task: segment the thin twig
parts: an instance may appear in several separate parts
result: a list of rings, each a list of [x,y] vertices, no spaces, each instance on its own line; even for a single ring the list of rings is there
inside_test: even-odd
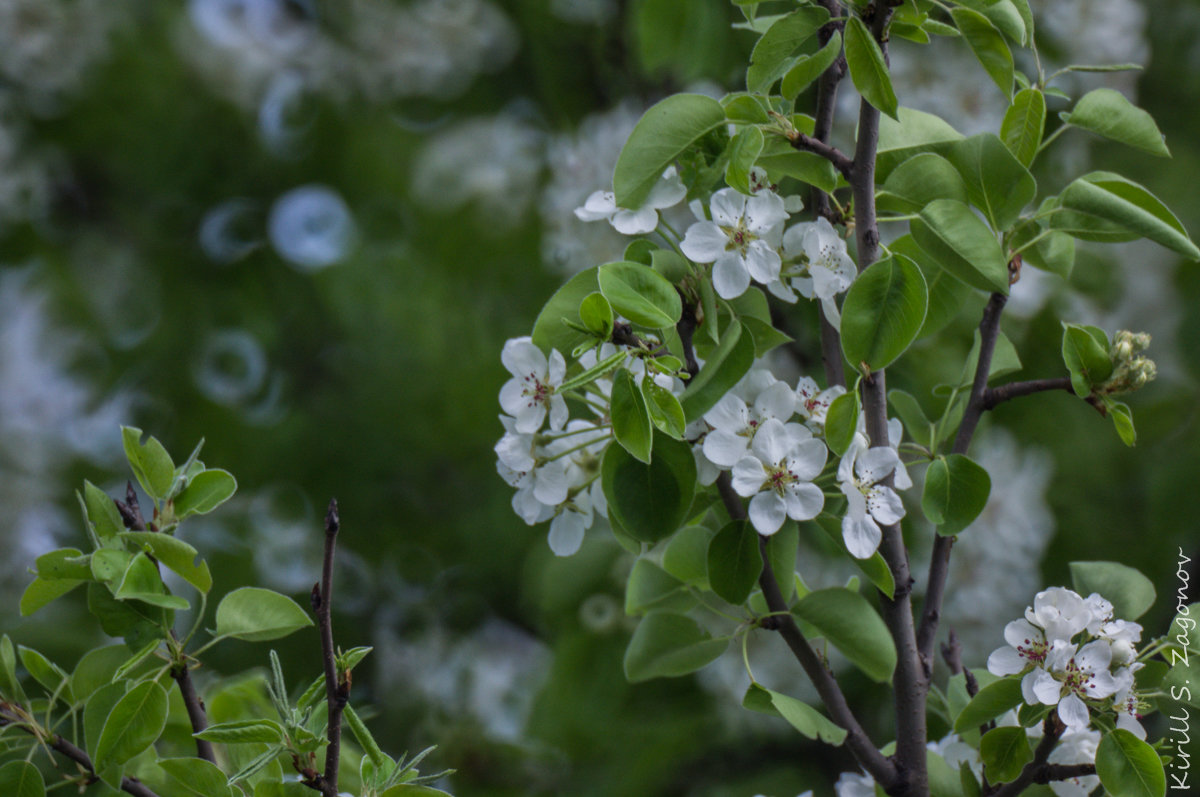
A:
[[[1061,377],[1044,379],[1013,382],[987,389],[984,394],[983,403],[984,409],[990,410],[1001,403],[1014,398],[1052,390],[1063,390],[1069,393],[1075,394],[1070,377]]]
[[[331,499],[325,521],[325,542],[321,583],[313,587],[312,598],[320,632],[328,711],[327,747],[324,774],[316,778],[310,778],[306,784],[322,793],[323,797],[338,797],[338,772],[340,756],[341,722],[343,710],[348,701],[350,685],[348,679],[339,677],[336,665],[336,651],[333,643],[331,609],[333,567],[336,538],[340,525],[336,499]]]
[[[205,708],[194,687],[190,674],[190,669],[186,661],[182,661],[170,670],[171,675],[178,685],[189,719],[194,734],[204,731],[208,726]],[[215,753],[212,743],[200,738],[196,738],[197,753],[200,758],[215,764],[216,760]]]
[[[794,130],[788,137],[791,146],[798,150],[811,152],[824,158],[833,164],[835,168],[849,180],[854,166],[854,161],[835,147],[817,138]]]
[[[979,684],[973,673],[962,665],[962,646],[955,631],[950,629],[948,642],[943,644],[940,649],[944,660],[953,674],[964,673],[966,689],[970,697],[974,697],[979,692]]]
[[[779,632],[814,685],[834,722],[847,731],[846,745],[863,768],[879,783],[887,787],[900,783],[900,775],[894,763],[882,755],[858,722],[834,676],[826,667],[803,635],[789,611],[780,589],[766,553],[766,537],[760,535],[760,551],[763,561],[763,571],[759,581],[767,605],[772,614],[770,628]],[[736,520],[746,520],[746,513],[741,499],[733,489],[730,474],[723,471],[717,481],[719,493],[730,516]]]

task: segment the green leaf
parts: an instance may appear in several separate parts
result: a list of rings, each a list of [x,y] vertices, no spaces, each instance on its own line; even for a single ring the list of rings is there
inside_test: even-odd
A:
[[[555,292],[547,302],[536,319],[532,333],[532,342],[544,351],[556,349],[562,352],[571,352],[579,345],[593,340],[593,336],[569,325],[585,326],[578,313],[585,297],[599,290],[598,267],[586,270],[577,274]]]
[[[1132,447],[1136,444],[1136,430],[1133,422],[1130,408],[1124,403],[1115,401],[1106,396],[1104,400],[1106,409],[1120,438],[1125,445]]]
[[[43,797],[46,793],[45,782],[39,770],[31,762],[18,760],[9,762],[0,767],[0,793],[8,797]]]
[[[1064,362],[1071,375],[1073,389],[1078,397],[1085,398],[1092,393],[1092,386],[1101,384],[1111,376],[1113,367],[1106,336],[1101,330],[1073,324],[1063,323],[1064,331],[1062,346],[1062,354]]]
[[[845,24],[845,54],[852,82],[862,97],[873,106],[899,122],[897,100],[886,63],[881,48],[860,18],[851,16]]]
[[[165,727],[168,713],[168,698],[164,689],[156,681],[147,681],[134,686],[116,702],[104,723],[97,742],[94,763],[99,770],[112,764],[122,765],[149,747],[158,739]]]
[[[641,384],[641,392],[652,423],[665,434],[677,440],[683,440],[686,423],[684,412],[678,398],[669,390],[656,383],[648,374]]]
[[[840,31],[835,31],[826,44],[814,55],[801,55],[783,77],[780,90],[783,97],[789,101],[793,100],[832,65],[842,50],[842,37]]]
[[[689,444],[657,434],[652,445],[655,455],[649,464],[637,460],[621,446],[609,446],[605,452],[601,468],[602,485],[611,515],[632,537],[645,542],[655,542],[670,535],[683,523],[692,501],[696,482],[695,462]]]
[[[758,287],[750,287],[740,296],[728,302],[730,308],[753,338],[756,357],[762,357],[774,347],[792,341],[791,337],[774,328],[766,297]]]
[[[924,491],[922,497],[922,508],[927,518],[938,527],[937,532],[944,536],[954,536],[965,530],[984,509],[990,494],[991,481],[986,470],[964,455],[951,453],[948,457],[939,457],[930,464],[926,473]]]
[[[77,549],[73,548],[62,548],[41,555],[35,560],[37,575],[47,580],[67,579],[72,580],[89,580],[93,577],[90,566],[90,559]]]
[[[277,722],[267,719],[250,719],[224,722],[208,726],[205,730],[193,734],[194,737],[212,742],[228,744],[253,743],[278,744],[284,739],[283,727]]]
[[[124,529],[124,524],[113,500],[99,488],[85,479],[83,499],[88,517],[101,541],[107,540]]]
[[[712,591],[730,604],[739,605],[745,601],[756,584],[763,570],[763,560],[759,548],[758,534],[747,521],[731,521],[712,538],[707,555],[707,572]]]
[[[983,212],[996,231],[1009,230],[1017,221],[1021,212],[1036,196],[1036,182],[1027,169],[998,137],[990,132],[959,141],[947,150],[946,157],[958,169],[966,184],[970,201]]]
[[[825,439],[831,451],[840,457],[846,453],[854,439],[860,408],[860,402],[858,390],[851,390],[835,398],[827,411],[825,423]]]
[[[67,673],[39,652],[25,646],[18,646],[18,655],[27,672],[52,696],[56,694],[68,704],[74,702]]]
[[[1047,230],[1037,224],[1030,223],[1017,227],[1009,243],[1011,250],[1025,247],[1021,253],[1024,263],[1045,271],[1056,274],[1066,279],[1070,276],[1075,260],[1075,239],[1065,232]],[[1043,236],[1030,245],[1035,236]]]
[[[627,580],[625,599],[625,611],[627,615],[634,616],[642,615],[651,609],[685,612],[696,605],[696,600],[686,591],[684,583],[677,579],[661,568],[644,558],[637,558]]]
[[[911,223],[911,234],[918,245],[940,266],[954,276],[975,288],[1007,294],[1009,289],[1007,262],[999,243],[987,225],[965,205],[953,200],[938,200],[927,205]]]
[[[97,690],[111,683],[116,672],[129,658],[129,649],[124,645],[111,645],[93,649],[84,654],[76,665],[71,676],[71,690],[76,699],[86,701]]]
[[[187,543],[173,536],[154,532],[122,532],[121,537],[144,551],[148,551],[159,562],[180,576],[200,591],[206,593],[211,589],[212,579],[207,563],[202,560],[197,564],[198,551]]]
[[[981,13],[1002,33],[1011,41],[1022,46],[1027,42],[1027,29],[1024,19],[1024,13],[1020,12],[1011,0],[984,0],[980,2],[965,2],[961,4],[970,7]]]
[[[1166,792],[1166,778],[1161,759],[1152,747],[1127,730],[1115,729],[1104,736],[1096,751],[1096,770],[1102,784],[1108,793],[1125,797],[1163,797]]]
[[[83,715],[83,726],[87,752],[92,760],[96,761],[97,746],[106,722],[116,705],[126,693],[126,682],[117,682],[105,685],[94,691],[85,704]]]
[[[1110,172],[1092,172],[1075,180],[1064,189],[1059,198],[1062,207],[1117,225],[1136,234],[1149,239],[1193,260],[1200,260],[1200,251],[1188,237],[1184,227],[1169,209],[1156,197],[1140,185],[1121,176]],[[1051,217],[1051,226],[1057,227],[1064,222],[1056,214]]]
[[[181,520],[192,515],[209,513],[228,500],[236,492],[237,486],[235,478],[223,469],[205,469],[192,477],[188,484],[173,500],[176,517]]]
[[[233,797],[234,793],[228,785],[226,776],[217,766],[210,762],[199,758],[168,758],[158,760],[158,764],[171,778],[173,787],[180,790],[183,797]]]
[[[841,334],[843,354],[856,369],[863,362],[873,371],[882,370],[902,354],[916,337],[924,321],[928,300],[927,288],[922,274],[914,262],[899,254],[873,264],[859,274],[848,290],[842,309]]]
[[[157,567],[145,553],[139,553],[131,559],[120,580],[116,584],[112,595],[120,601],[138,600],[157,606],[170,609],[187,609],[191,606],[185,598],[167,594]]]
[[[844,588],[829,588],[811,592],[797,603],[793,610],[798,617],[818,629],[823,636],[871,679],[883,683],[890,681],[896,662],[896,649],[886,626],[867,600],[857,593]]]
[[[93,577],[97,581],[111,584],[121,577],[125,572],[133,555],[122,549],[105,548],[95,551],[92,555],[90,561],[90,567]]]
[[[1165,144],[1163,136],[1150,113],[1134,105],[1119,92],[1108,88],[1100,88],[1089,92],[1079,99],[1070,113],[1063,116],[1067,124],[1084,129],[1110,139],[1161,157],[1170,157],[1170,153]]]
[[[645,463],[651,462],[652,427],[649,413],[641,392],[635,383],[629,371],[623,369],[614,374],[612,382],[610,414],[614,436],[619,444],[635,458]]]
[[[757,165],[766,170],[772,182],[778,182],[786,176],[819,188],[828,193],[832,193],[837,186],[838,175],[830,161],[814,153],[795,150],[783,136],[770,136],[764,143],[763,151],[758,158]]]
[[[655,329],[674,327],[681,317],[682,305],[680,297],[673,285],[651,268],[638,263],[620,261],[600,266],[597,277],[600,291],[611,304],[614,311],[638,325]]]
[[[116,599],[105,585],[93,582],[88,584],[87,591],[88,609],[99,621],[105,633],[114,637],[123,637],[131,649],[138,649],[153,638],[161,637],[163,624],[170,625],[171,611],[139,601],[121,601]]]
[[[368,758],[377,767],[383,766],[388,759],[379,747],[376,741],[365,724],[351,706],[346,705],[343,715],[352,732]]]
[[[667,167],[701,137],[725,123],[725,110],[717,100],[698,94],[675,94],[650,107],[635,126],[619,155],[614,174],[614,189],[616,205],[626,208],[639,208]]]
[[[961,734],[968,733],[1003,714],[1021,703],[1023,699],[1020,680],[1012,678],[1003,678],[981,688],[954,720],[954,732]]]
[[[419,784],[399,784],[388,789],[379,796],[382,797],[452,797],[447,792],[431,787]]]
[[[1092,561],[1088,562],[1071,562],[1069,566],[1075,591],[1084,596],[1098,593],[1113,604],[1115,617],[1127,620],[1135,620],[1152,607],[1156,598],[1156,591],[1152,581],[1135,568],[1117,562]]]
[[[714,532],[703,525],[689,525],[681,529],[672,537],[663,554],[662,567],[666,572],[685,583],[705,589],[708,589],[707,562],[707,551]]]
[[[744,194],[751,194],[749,178],[751,171],[763,149],[764,139],[762,131],[757,127],[746,127],[739,131],[731,140],[729,151],[730,155],[726,168],[726,183]]]
[[[927,448],[931,447],[932,424],[927,417],[918,400],[910,394],[902,390],[894,389],[888,391],[888,402],[892,407],[901,421],[909,437],[919,444]]]
[[[26,587],[19,601],[19,609],[21,616],[28,616],[54,600],[66,594],[85,581],[79,580],[65,580],[61,579],[49,580],[37,577]]]
[[[817,5],[799,9],[776,20],[759,39],[752,52],[750,65],[747,71],[747,88],[753,93],[765,93],[792,65],[792,55],[829,20],[829,12]]]
[[[1034,159],[1043,139],[1046,111],[1045,97],[1039,89],[1029,88],[1018,91],[1004,117],[1001,127],[1000,135],[1005,145],[1023,166],[1029,167]]]
[[[847,735],[847,731],[834,723],[814,708],[803,702],[788,695],[767,689],[756,683],[751,683],[743,700],[743,706],[749,709],[781,717],[806,738],[817,740],[839,747]]]
[[[762,97],[747,93],[734,93],[722,98],[721,103],[724,108],[729,121],[753,124],[764,124],[770,122],[769,107]]]
[[[902,106],[898,111],[899,122],[887,117],[881,117],[880,122],[877,164],[877,180],[886,180],[892,169],[917,154],[924,152],[942,152],[956,141],[964,137],[944,120],[938,116]]]
[[[642,619],[632,636],[624,657],[624,672],[629,682],[639,682],[654,678],[682,676],[700,669],[720,656],[728,646],[728,639],[714,639],[692,619],[683,615],[652,611]]]
[[[816,525],[828,536],[832,543],[840,549],[853,564],[861,570],[879,591],[890,599],[894,596],[895,582],[890,569],[878,551],[866,559],[859,559],[850,555],[845,545],[841,527],[841,519],[827,515],[820,515],[815,521]]]
[[[254,587],[243,587],[230,592],[221,600],[216,612],[216,632],[218,636],[227,636],[249,641],[264,641],[284,637],[301,628],[312,625],[312,621],[300,606],[287,596],[267,589]]]
[[[796,590],[796,563],[799,540],[799,528],[795,522],[788,520],[776,533],[767,537],[767,560],[770,565],[785,602],[790,602]]]
[[[983,14],[967,8],[958,7],[950,10],[955,24],[988,74],[1007,98],[1011,98],[1014,75],[1014,67],[1012,53],[999,30]]]
[[[753,364],[755,356],[755,349],[751,334],[738,322],[732,322],[722,333],[719,345],[708,358],[701,370],[690,380],[680,399],[688,423],[692,422],[709,410],[743,377]]]
[[[174,482],[175,467],[169,455],[159,441],[153,437],[148,437],[146,444],[141,444],[142,430],[132,427],[122,427],[122,438],[125,452],[135,476],[147,494],[156,499],[166,499]]]
[[[967,189],[962,177],[951,163],[938,154],[928,152],[914,155],[891,171],[878,198],[881,208],[903,213],[917,212],[930,202],[940,198],[954,199],[964,203],[968,201]]]
[[[1021,727],[998,727],[987,732],[982,738],[980,744],[980,754],[984,764],[986,778],[993,784],[1005,783],[1015,779],[1027,763],[1033,760],[1033,753],[1030,747],[1025,729]]]
[[[673,284],[680,284],[690,273],[691,267],[686,259],[673,250],[655,248],[650,251],[650,260],[649,265],[666,280]]]

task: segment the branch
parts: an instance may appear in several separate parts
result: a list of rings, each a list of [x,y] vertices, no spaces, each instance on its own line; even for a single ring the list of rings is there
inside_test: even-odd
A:
[[[961,658],[962,646],[954,630],[950,630],[948,642],[942,645],[940,649],[944,660],[953,674],[963,673],[965,677],[965,683],[967,692],[970,697],[974,697],[979,691],[979,684],[973,673],[963,666]]]
[[[886,787],[900,783],[900,774],[894,763],[880,753],[861,726],[849,706],[834,676],[826,667],[803,635],[789,611],[770,564],[766,551],[767,537],[760,535],[760,554],[763,560],[763,571],[759,581],[767,606],[773,614],[772,624],[763,626],[779,632],[816,688],[834,722],[847,731],[846,745],[863,768],[879,783]],[[741,500],[733,489],[729,472],[723,470],[717,481],[720,495],[732,519],[745,521],[747,516]]]
[[[984,309],[979,327],[980,335],[980,348],[974,376],[966,408],[953,445],[952,453],[965,454],[981,416],[986,409],[985,396],[988,391],[987,384],[996,343],[998,339],[1000,318],[1007,301],[1006,295],[995,291]],[[954,537],[937,534],[934,542],[927,583],[921,623],[918,633],[918,647],[927,666],[926,676],[932,672],[933,650],[940,618]]]
[[[793,131],[787,137],[792,147],[798,150],[811,152],[820,156],[831,162],[835,168],[849,180],[855,163],[847,156],[835,147],[817,138],[805,134],[799,131]]]
[[[30,727],[26,720],[10,713],[10,704],[0,704],[0,727],[14,725],[22,730],[42,740],[50,747],[74,762],[91,775],[93,779],[97,777],[95,767],[86,752],[57,734],[47,735]],[[137,797],[159,797],[159,795],[136,778],[123,776],[120,785],[121,790]]]
[[[1028,763],[1016,779],[999,787],[988,793],[988,797],[1017,797],[1025,788],[1034,783],[1048,783],[1051,770],[1061,771],[1064,767],[1047,764],[1049,756],[1065,730],[1065,726],[1058,720],[1056,712],[1047,716],[1043,726],[1044,736],[1035,751],[1033,760]],[[1091,771],[1084,774],[1095,774],[1095,765],[1087,765]],[[1073,765],[1065,768],[1074,771],[1078,765]],[[1072,773],[1066,777],[1075,777]]]
[[[990,410],[1001,403],[1014,398],[1052,390],[1063,390],[1069,393],[1074,394],[1070,377],[1054,378],[1013,382],[987,389],[983,397],[983,406],[985,410]]]
[[[320,631],[328,710],[327,748],[324,774],[314,778],[310,777],[305,780],[305,784],[321,792],[324,797],[338,797],[338,770],[340,759],[341,717],[349,696],[350,683],[348,678],[340,678],[336,668],[336,652],[333,644],[331,610],[333,567],[336,538],[340,525],[336,499],[331,499],[325,522],[325,543],[321,584],[314,586],[311,597]]]
[[[199,733],[208,727],[205,708],[202,701],[197,694],[190,676],[190,670],[186,661],[183,661],[169,671],[178,686],[185,705],[193,733]],[[198,757],[215,764],[216,760],[214,749],[211,742],[196,737],[196,744]]]

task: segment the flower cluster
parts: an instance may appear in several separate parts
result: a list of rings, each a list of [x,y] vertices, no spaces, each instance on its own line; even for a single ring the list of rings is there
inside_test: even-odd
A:
[[[1095,592],[1085,599],[1072,590],[1056,587],[1038,593],[1032,606],[1026,608],[1025,618],[1010,622],[1003,632],[1008,645],[993,651],[988,660],[988,670],[999,677],[1023,673],[1021,687],[1026,704],[1055,706],[1059,717],[1070,730],[1084,730],[1090,725],[1092,710],[1115,712],[1117,727],[1127,729],[1144,740],[1145,734],[1138,717],[1138,701],[1134,688],[1134,674],[1144,665],[1136,660],[1135,644],[1140,641],[1142,629],[1139,624],[1114,618],[1112,604]]]

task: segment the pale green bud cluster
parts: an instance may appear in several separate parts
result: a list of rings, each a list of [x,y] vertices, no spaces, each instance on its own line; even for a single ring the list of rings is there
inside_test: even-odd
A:
[[[1095,388],[1095,392],[1108,395],[1132,392],[1141,388],[1156,377],[1157,371],[1154,361],[1139,353],[1148,348],[1151,338],[1150,334],[1143,332],[1134,333],[1127,330],[1121,330],[1116,333],[1111,350],[1113,372],[1109,379]]]

